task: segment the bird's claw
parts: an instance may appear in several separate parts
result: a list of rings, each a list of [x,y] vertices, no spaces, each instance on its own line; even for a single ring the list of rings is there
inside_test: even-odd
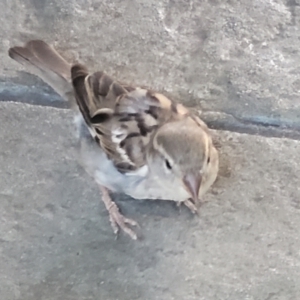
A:
[[[109,217],[111,225],[115,234],[118,234],[120,229],[130,236],[133,240],[137,240],[137,234],[127,225],[134,226],[139,226],[137,222],[131,219],[127,218],[123,215],[120,212],[116,204],[114,202],[113,204],[108,211],[109,211]]]
[[[177,202],[177,206],[180,207],[182,203],[194,214],[198,214],[198,209],[196,205],[190,200],[192,199],[186,199],[185,201],[181,202]]]
[[[184,205],[188,207],[193,214],[196,214],[198,211],[198,209],[194,203],[189,199],[186,200],[182,203],[186,204]]]

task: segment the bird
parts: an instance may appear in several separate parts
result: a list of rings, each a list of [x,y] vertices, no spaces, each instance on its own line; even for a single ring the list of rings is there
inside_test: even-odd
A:
[[[135,221],[123,215],[116,203],[112,200],[111,193],[122,193],[136,199],[161,200],[175,201],[179,205],[184,203],[195,215],[202,202],[202,197],[216,180],[219,168],[219,154],[213,143],[208,126],[194,113],[182,104],[173,100],[161,93],[139,86],[128,85],[114,79],[102,71],[90,72],[86,66],[78,62],[70,63],[61,56],[54,47],[41,40],[31,40],[23,46],[14,46],[9,49],[8,53],[11,58],[24,66],[31,73],[39,77],[56,91],[69,105],[75,111],[79,145],[80,162],[88,173],[96,182],[108,213],[113,232],[117,234],[122,231],[134,240],[138,239],[135,227],[140,225]]]

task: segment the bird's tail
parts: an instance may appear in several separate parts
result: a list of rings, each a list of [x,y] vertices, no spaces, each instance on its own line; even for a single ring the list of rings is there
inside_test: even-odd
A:
[[[30,40],[24,47],[16,46],[9,49],[8,53],[10,57],[24,66],[28,69],[28,71],[41,78],[46,83],[52,87],[63,99],[69,102],[70,106],[74,107],[75,101],[71,79],[71,65],[52,47],[43,41],[39,40]]]

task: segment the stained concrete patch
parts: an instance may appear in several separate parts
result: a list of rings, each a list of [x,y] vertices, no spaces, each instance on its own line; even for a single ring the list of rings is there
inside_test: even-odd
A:
[[[120,300],[146,299],[153,300],[189,299],[228,299],[233,300],[300,299],[300,209],[299,164],[300,142],[287,139],[268,138],[227,132],[214,132],[221,146],[221,172],[217,182],[205,199],[199,218],[194,217],[184,208],[179,210],[170,202],[140,201],[116,195],[123,212],[140,223],[144,237],[141,241],[135,242],[122,235],[115,241],[104,206],[96,186],[76,161],[76,141],[72,134],[72,113],[66,110],[11,103],[0,103],[1,128],[0,135],[0,281],[1,299],[10,300],[85,300],[89,299]]]

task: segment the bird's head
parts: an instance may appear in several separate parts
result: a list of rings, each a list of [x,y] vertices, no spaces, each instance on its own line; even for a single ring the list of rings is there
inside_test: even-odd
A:
[[[161,174],[176,184],[182,184],[182,187],[187,191],[194,203],[198,201],[199,192],[203,176],[210,162],[210,154],[211,140],[206,131],[192,120],[186,119],[178,121],[170,122],[159,128],[153,139],[152,147],[149,152],[149,157],[152,161],[152,171],[161,176]]]

